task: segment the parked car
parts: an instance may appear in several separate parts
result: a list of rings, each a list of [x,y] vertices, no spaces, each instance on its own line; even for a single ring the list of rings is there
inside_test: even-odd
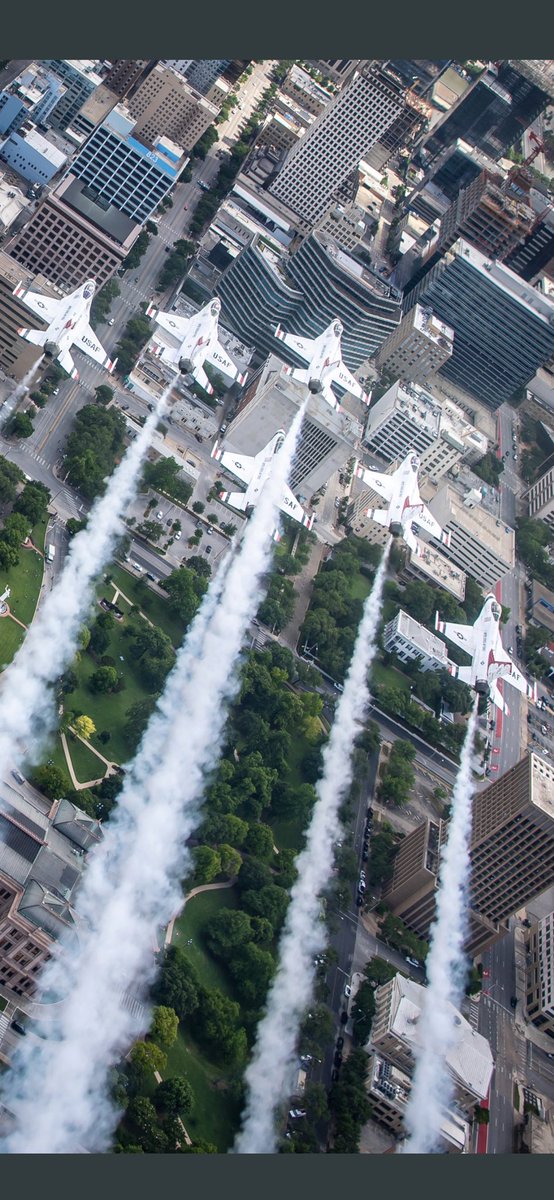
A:
[[[25,1036],[27,1032],[26,1028],[22,1024],[16,1020],[11,1021],[11,1026],[19,1035]]]
[[[156,513],[156,519],[159,520],[163,519],[163,510],[162,512],[161,510]]]
[[[344,994],[346,998],[350,998],[352,994],[352,990],[351,985],[347,984],[344,989]]]
[[[339,1078],[339,1070],[335,1069],[334,1068],[331,1074],[331,1081],[333,1082],[337,1082]]]
[[[108,325],[112,328],[115,323],[115,320],[116,319],[112,318],[108,321]]]
[[[171,517],[166,520],[166,525],[167,527],[171,526],[172,522],[172,518]]]
[[[337,1039],[336,1046],[337,1050],[342,1050],[342,1049],[344,1045],[344,1037],[340,1036]]]
[[[342,1054],[338,1051],[337,1051],[334,1056],[333,1062],[335,1067],[340,1067],[340,1066],[342,1062]]]
[[[422,964],[417,960],[411,957],[407,956],[406,957],[406,962],[411,966],[415,968],[419,968]]]
[[[181,530],[177,530],[174,535],[175,539],[176,540],[180,540],[182,536],[182,532]]]
[[[340,1018],[340,1022],[343,1026],[347,1023],[348,1019],[348,1013],[345,1009],[341,1013]]]
[[[209,525],[207,529],[207,532],[211,534],[214,532],[214,527],[210,525]]]
[[[357,907],[361,907],[364,902],[364,898],[362,894],[359,893],[356,898],[356,905]]]

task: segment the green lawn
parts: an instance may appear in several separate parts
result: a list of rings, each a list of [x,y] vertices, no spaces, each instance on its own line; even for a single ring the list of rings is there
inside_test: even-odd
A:
[[[372,583],[366,575],[357,574],[350,583],[350,595],[352,599],[359,599],[364,601],[368,595],[372,587]]]
[[[194,1107],[183,1121],[191,1137],[206,1140],[216,1145],[219,1152],[224,1153],[230,1149],[239,1124],[240,1111],[238,1105],[225,1094],[226,1077],[221,1068],[208,1063],[189,1035],[185,1035],[180,1031],[176,1041],[168,1053],[168,1062],[164,1077],[183,1074],[189,1081],[194,1093]]]
[[[101,778],[105,775],[106,768],[102,761],[86,746],[76,737],[74,741],[68,731],[67,742],[69,751],[75,773],[79,782],[83,783],[93,779]],[[107,747],[102,747],[101,753],[111,747],[111,741]]]
[[[25,632],[17,623],[8,617],[0,618],[0,669],[2,669],[10,663],[19,647],[24,640]]]
[[[73,662],[72,667],[79,679],[81,685],[66,698],[66,708],[91,716],[98,733],[107,730],[112,734],[107,747],[100,743],[94,734],[90,744],[117,763],[122,763],[132,756],[134,747],[125,737],[123,732],[126,721],[126,711],[136,702],[145,699],[148,694],[139,677],[133,661],[130,640],[123,636],[125,624],[117,624],[111,635],[106,654],[115,660],[118,673],[123,675],[125,686],[121,692],[107,695],[93,693],[87,685],[97,666],[89,655],[85,652],[78,663]]]
[[[20,559],[18,564],[10,568],[2,574],[2,592],[8,584],[11,592],[8,602],[12,613],[27,626],[31,624],[34,614],[41,586],[43,573],[43,559],[35,550],[22,548],[20,552]]]
[[[45,546],[45,537],[48,520],[48,516],[46,516],[38,522],[31,530],[31,537],[33,542],[38,548],[44,552]]]
[[[158,625],[171,639],[174,646],[178,647],[182,642],[185,630],[185,623],[170,610],[166,599],[155,593],[153,589],[148,586],[143,578],[138,578],[119,566],[111,566],[106,573],[110,575],[116,586],[122,589],[132,602],[138,605],[154,624]],[[110,596],[104,583],[102,589],[102,594]]]
[[[0,995],[0,1012],[4,1010],[6,1007],[8,1002],[6,998],[4,996]]]
[[[277,819],[269,821],[274,834],[275,843],[278,849],[292,849],[298,851],[302,848],[304,841],[303,833],[305,826],[304,820],[296,818]],[[295,788],[305,782],[301,772],[301,762],[307,752],[311,747],[309,741],[301,733],[291,741],[288,764],[287,781]]]
[[[394,668],[386,667],[382,662],[375,660],[373,666],[371,680],[373,685],[378,685],[400,689],[405,691],[409,690],[411,681],[407,676]]]
[[[224,908],[236,908],[238,901],[235,888],[227,888],[201,893],[194,897],[187,903],[183,912],[175,923],[172,943],[186,951],[186,955],[197,972],[201,983],[208,988],[218,988],[234,999],[231,983],[224,969],[209,953],[205,947],[203,939],[203,929],[214,914]],[[192,937],[192,945],[187,944]]]

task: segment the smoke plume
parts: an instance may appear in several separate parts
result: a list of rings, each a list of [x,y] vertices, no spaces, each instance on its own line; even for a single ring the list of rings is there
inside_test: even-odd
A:
[[[469,720],[458,773],[452,796],[452,809],[446,846],[442,849],[436,907],[436,918],[431,930],[431,943],[426,965],[428,981],[422,1010],[418,1025],[418,1043],[415,1074],[405,1119],[408,1136],[402,1147],[404,1152],[415,1154],[429,1153],[436,1149],[442,1124],[452,1099],[453,1083],[445,1060],[456,1039],[456,1012],[464,994],[467,968],[464,944],[467,933],[467,916],[470,863],[469,850],[471,831],[473,784],[471,763],[477,716],[477,701]]]
[[[238,688],[237,668],[245,631],[261,600],[264,576],[270,564],[277,505],[290,467],[304,413],[302,406],[273,464],[273,471],[244,534],[239,551],[223,563],[193,623],[119,795],[117,809],[105,831],[105,840],[90,858],[78,896],[80,922],[78,946],[68,947],[44,972],[43,987],[64,998],[41,1047],[22,1046],[7,1085],[6,1103],[16,1118],[16,1129],[5,1142],[8,1152],[65,1153],[84,1145],[89,1152],[107,1149],[118,1117],[108,1093],[108,1071],[148,1023],[148,1013],[138,1016],[121,1005],[122,994],[129,991],[142,1000],[155,974],[152,946],[157,926],[168,922],[182,903],[181,880],[191,861],[185,844],[199,821],[207,776],[219,756],[228,703]]]
[[[13,661],[1,676],[2,720],[0,730],[0,779],[4,777],[8,766],[21,761],[28,755],[36,760],[57,723],[52,686],[74,657],[82,624],[89,612],[96,578],[113,553],[117,540],[124,530],[123,516],[135,492],[142,463],[158,420],[165,408],[172,384],[165,391],[156,408],[130,446],[108,483],[105,494],[97,500],[90,512],[87,527],[72,539],[64,568],[47,597],[40,603],[34,621]]]
[[[276,1151],[275,1110],[290,1094],[295,1069],[295,1049],[300,1018],[313,995],[314,957],[325,945],[327,937],[321,914],[320,893],[328,881],[339,824],[338,811],[352,781],[352,746],[369,700],[367,677],[375,650],[389,550],[389,541],[375,577],[372,590],[366,601],[349,669],[337,707],[331,733],[323,752],[323,774],[316,787],[317,798],[307,834],[306,845],[297,860],[298,877],[291,891],[291,899],[280,944],[279,966],[269,992],[265,1015],[259,1025],[256,1045],[246,1075],[248,1093],[243,1119],[243,1128],[234,1143],[237,1153],[264,1153]]]

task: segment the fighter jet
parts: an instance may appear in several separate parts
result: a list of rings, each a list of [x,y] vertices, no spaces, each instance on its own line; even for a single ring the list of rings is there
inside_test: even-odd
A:
[[[450,535],[444,531],[420,497],[417,478],[421,459],[411,450],[396,471],[389,475],[366,469],[363,465],[357,463],[356,474],[370,487],[385,498],[388,507],[367,509],[365,514],[375,521],[389,528],[392,535],[402,537],[412,551],[418,554],[418,541],[412,529],[413,524],[421,528],[444,544],[449,545]]]
[[[157,310],[152,302],[148,307],[146,315],[153,318],[157,324],[181,342],[175,349],[161,346],[153,352],[165,363],[178,364],[180,372],[192,374],[194,378],[209,394],[213,394],[213,389],[203,368],[204,362],[208,362],[242,386],[246,379],[246,374],[241,374],[218,341],[218,320],[222,304],[217,298],[212,300],[193,316],[189,318]]]
[[[281,340],[309,364],[307,370],[286,367],[285,372],[300,382],[307,384],[310,392],[314,394],[321,393],[330,405],[338,411],[343,411],[332,390],[331,384],[335,383],[369,405],[369,397],[364,391],[361,385],[350,373],[342,360],[341,338],[343,331],[341,320],[335,319],[320,336],[315,339],[301,338],[296,335],[285,333],[279,324],[276,328],[275,336]]]
[[[95,280],[91,279],[66,297],[58,299],[27,290],[20,282],[12,292],[28,307],[48,323],[48,327],[41,331],[25,328],[18,328],[19,335],[35,345],[44,347],[46,357],[57,359],[64,370],[76,381],[80,378],[70,353],[73,345],[112,374],[117,360],[112,361],[98,340],[89,322],[91,304],[96,288]]]
[[[535,702],[537,697],[536,683],[529,684],[517,668],[503,647],[499,627],[502,610],[493,593],[486,596],[482,610],[473,625],[464,625],[441,621],[438,611],[435,618],[435,628],[472,657],[472,664],[465,667],[450,663],[449,670],[453,676],[470,685],[477,693],[488,694],[498,708],[509,715],[509,709],[497,685],[499,679],[505,680]]]
[[[273,458],[281,447],[285,434],[283,430],[278,430],[264,448],[255,457],[222,450],[216,441],[210,455],[221,463],[224,468],[248,485],[245,492],[224,492],[220,494],[220,499],[238,510],[247,511],[257,504],[263,488],[271,474]],[[282,498],[279,506],[282,511],[309,529],[312,528],[314,516],[306,514],[289,487],[285,484]]]

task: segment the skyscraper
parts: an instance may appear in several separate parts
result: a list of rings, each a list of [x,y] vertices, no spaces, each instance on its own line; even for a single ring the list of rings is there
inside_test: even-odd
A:
[[[155,60],[125,60],[115,59],[103,81],[106,87],[121,99],[138,86],[143,79],[155,65]]]
[[[537,755],[529,754],[474,798],[470,854],[471,868],[470,891],[470,933],[465,948],[473,955],[480,953],[504,932],[508,918],[551,885],[554,874],[554,768]],[[395,859],[392,878],[386,887],[385,898],[395,915],[400,917],[421,936],[426,936],[433,918],[441,849],[448,833],[444,822],[424,822],[402,841]]]
[[[275,197],[311,224],[323,215],[328,205],[367,152],[385,133],[402,112],[405,104],[405,90],[401,80],[382,63],[369,62],[356,72],[342,90],[337,93],[299,141],[290,150],[279,173],[269,189]]]
[[[135,135],[151,145],[159,137],[169,138],[187,150],[191,149],[218,115],[218,108],[193,89],[185,79],[170,67],[157,63],[128,100],[129,111],[135,122]]]
[[[405,297],[406,312],[417,302],[428,307],[454,330],[453,354],[440,369],[440,374],[486,405],[495,408],[515,395],[554,354],[554,304],[550,298],[541,294],[502,263],[489,259],[480,251],[460,238]]]
[[[459,237],[463,237],[488,257],[504,260],[509,253],[524,240],[535,222],[535,214],[532,208],[519,196],[511,191],[500,176],[496,176],[484,170],[476,179],[460,191],[441,220],[439,238],[435,252],[440,255],[448,250]]]

